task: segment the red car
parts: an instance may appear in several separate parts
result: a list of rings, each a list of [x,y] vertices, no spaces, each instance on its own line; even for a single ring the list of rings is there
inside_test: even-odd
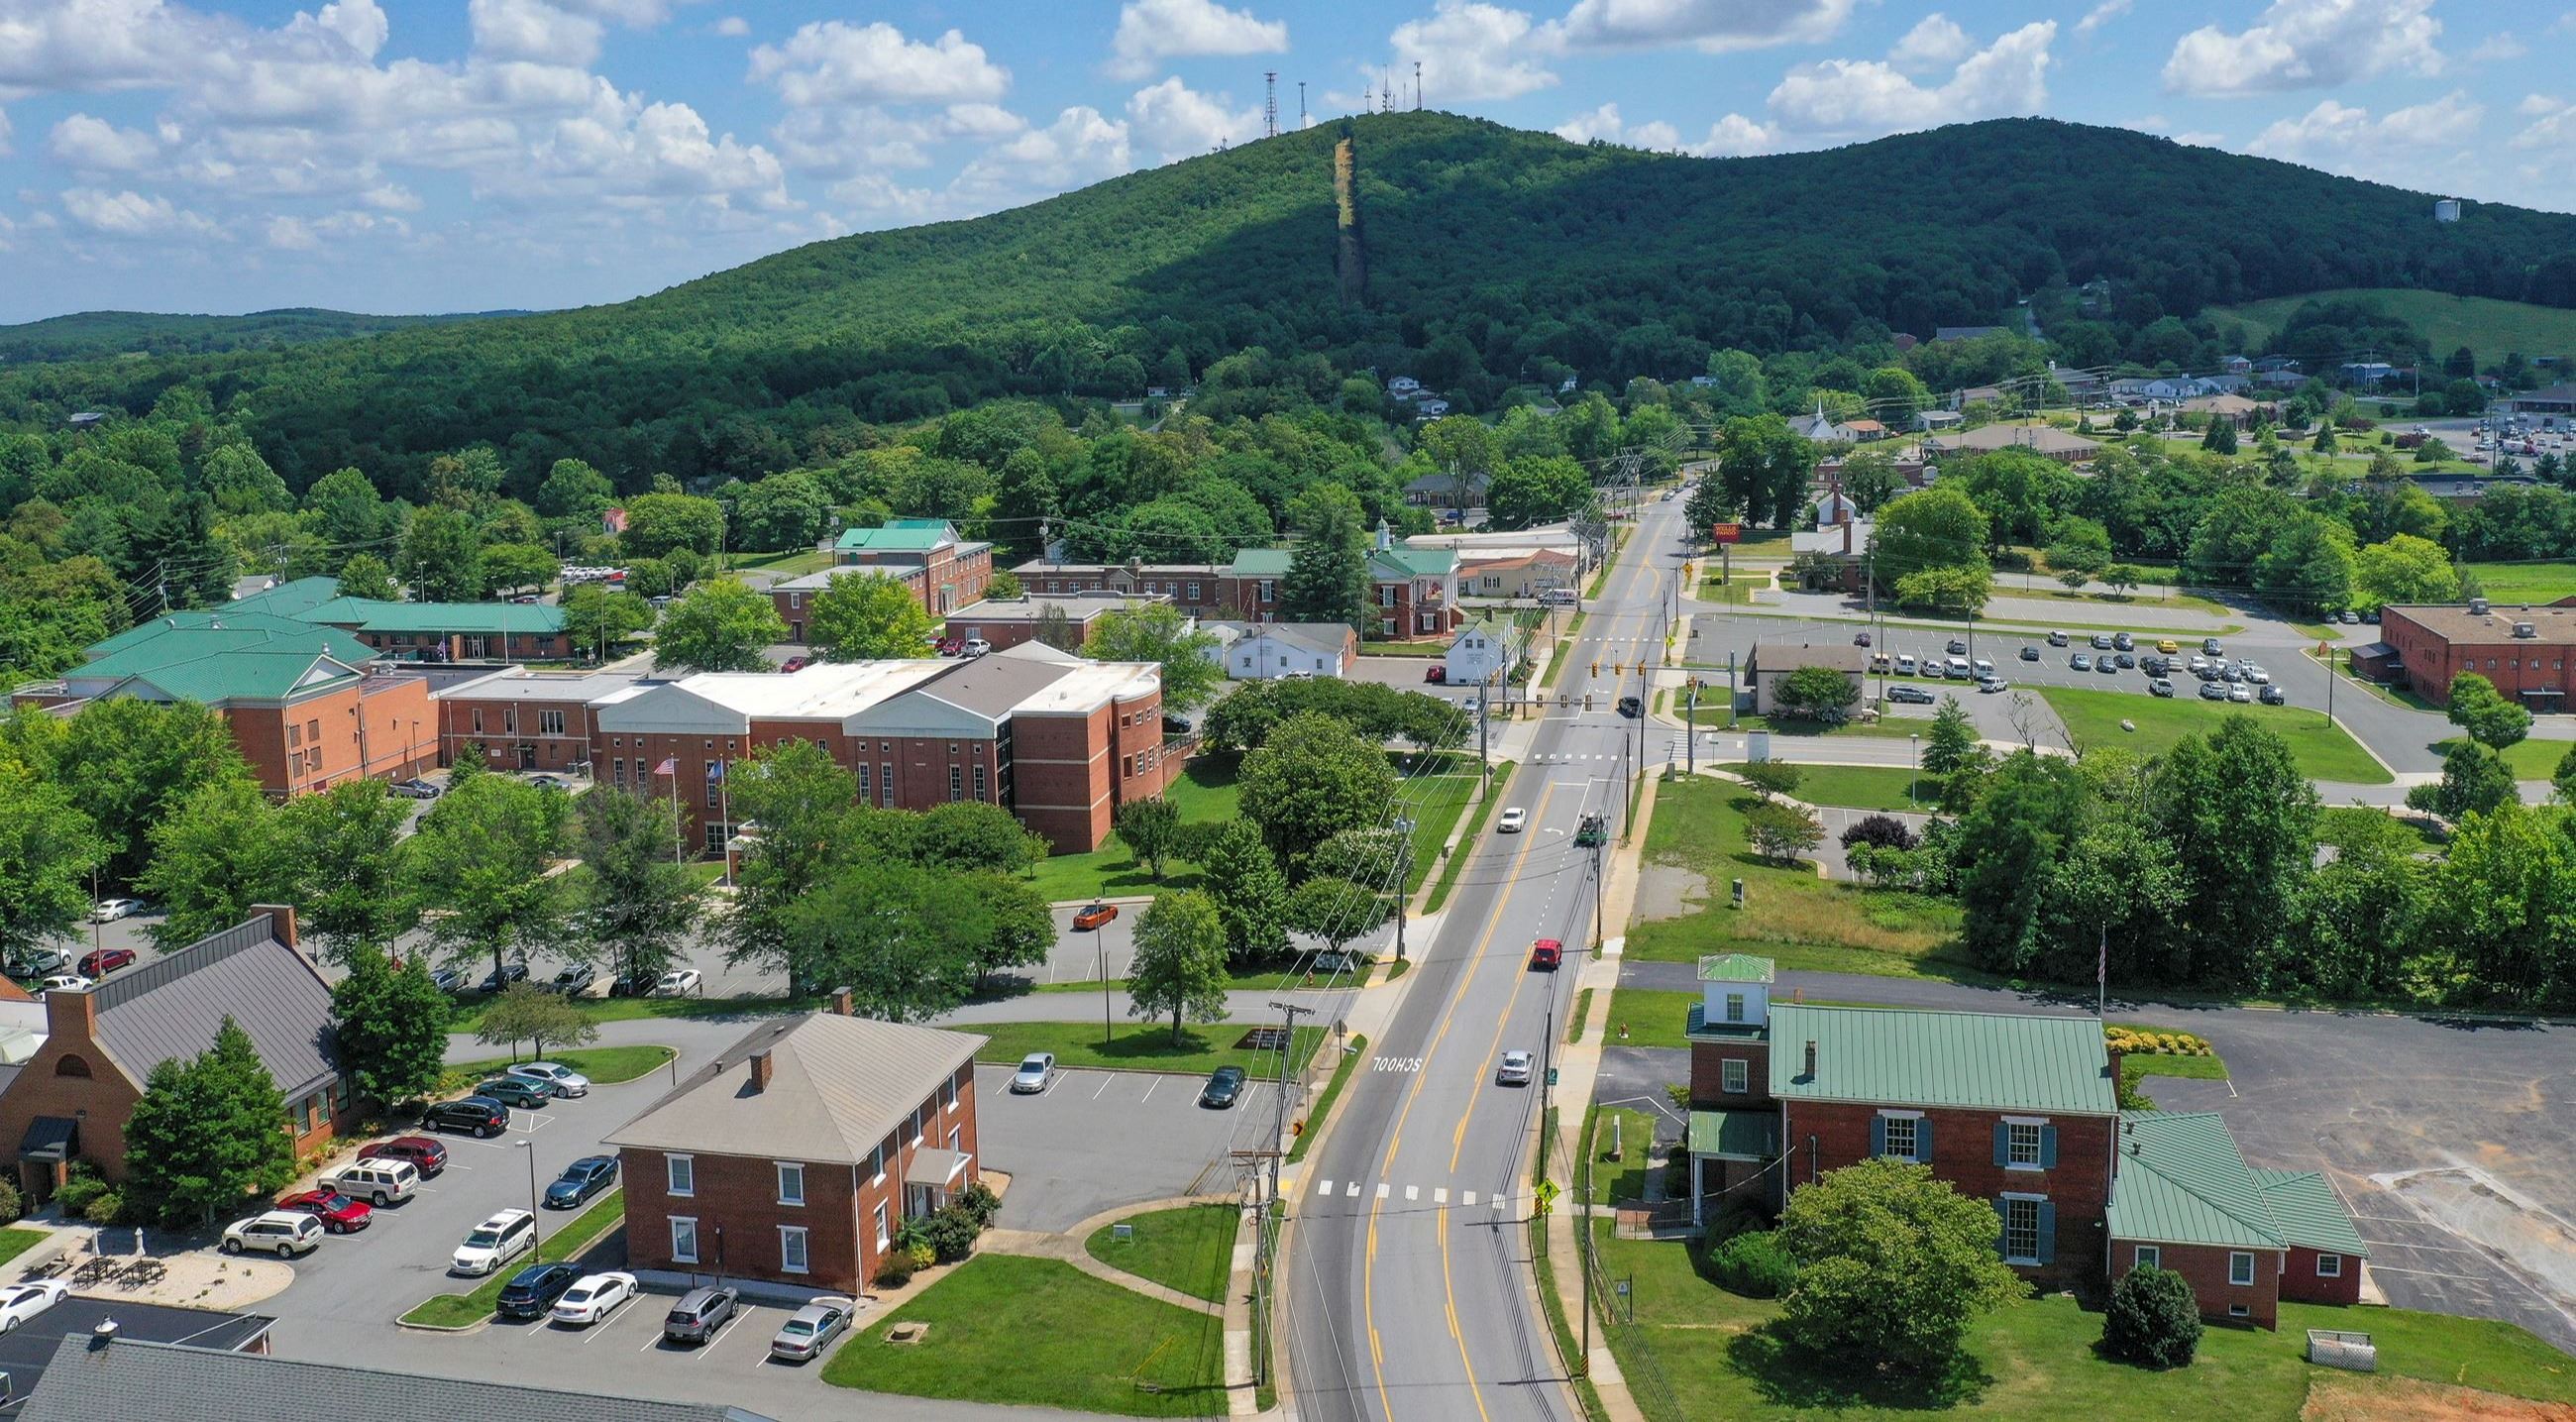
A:
[[[1555,971],[1560,967],[1562,952],[1561,941],[1553,939],[1540,939],[1535,942],[1531,951],[1529,966],[1531,970]]]
[[[1119,912],[1116,906],[1098,902],[1094,902],[1076,912],[1072,920],[1073,928],[1078,931],[1096,930],[1117,917]]]
[[[358,1151],[358,1159],[399,1159],[413,1164],[424,1178],[437,1177],[447,1164],[448,1152],[443,1143],[425,1136],[406,1135],[367,1144]]]
[[[116,970],[132,965],[138,959],[135,950],[124,948],[95,950],[79,959],[78,970],[84,976],[96,979]]]
[[[942,657],[956,657],[962,655],[964,647],[964,639],[951,637],[940,640],[937,645],[938,655]]]
[[[1424,679],[1426,683],[1439,684],[1446,684],[1446,669],[1444,664],[1438,663],[1433,663],[1426,666]]]
[[[781,665],[781,672],[790,674],[800,671],[811,664],[811,658],[803,656],[797,656],[789,659]]]
[[[288,1195],[277,1202],[279,1210],[309,1214],[318,1218],[329,1233],[351,1233],[366,1228],[371,1222],[372,1209],[369,1205],[329,1190],[315,1189]]]

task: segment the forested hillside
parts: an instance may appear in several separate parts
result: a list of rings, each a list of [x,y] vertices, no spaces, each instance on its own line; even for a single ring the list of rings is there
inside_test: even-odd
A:
[[[1105,397],[1186,381],[1242,348],[1320,353],[1341,369],[1407,370],[1473,408],[1490,408],[1512,382],[1694,375],[1717,348],[1875,353],[1891,332],[1997,321],[2022,293],[2103,276],[2115,283],[2111,310],[2048,332],[2062,359],[2182,359],[2215,336],[2178,318],[2211,305],[2335,287],[2412,286],[2576,307],[2576,219],[2482,203],[2457,225],[2434,225],[2428,196],[2117,130],[2022,119],[1961,126],[1820,153],[1711,161],[1585,145],[1446,115],[1409,112],[1353,119],[1370,284],[1364,309],[1336,299],[1330,125],[1143,172],[992,217],[821,242],[621,305],[275,350],[39,367],[0,376],[0,419],[41,419],[86,406],[146,412],[171,384],[191,383],[242,423],[293,489],[352,464],[408,491],[438,452],[488,442],[523,481],[565,456],[590,460],[632,491],[653,476],[754,478],[866,442],[870,426],[920,419],[997,395]]]
[[[16,325],[0,325],[0,364],[65,361],[132,354],[167,355],[196,354],[303,344],[420,326],[527,313],[493,312],[406,316],[371,315],[312,308],[291,308],[233,316],[156,314],[118,311],[83,312]]]

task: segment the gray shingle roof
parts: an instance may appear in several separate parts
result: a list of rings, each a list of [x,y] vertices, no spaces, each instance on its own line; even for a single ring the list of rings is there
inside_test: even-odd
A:
[[[87,1422],[109,1417],[125,1422],[264,1422],[283,1417],[349,1416],[377,1422],[770,1422],[760,1414],[717,1404],[656,1401],[283,1359],[272,1356],[120,1339],[100,1345],[84,1335],[62,1338],[20,1422]]]
[[[163,1060],[192,1057],[209,1048],[226,1014],[232,1016],[250,1037],[280,1090],[291,1097],[337,1075],[329,986],[307,958],[275,938],[271,920],[264,915],[167,955],[150,959],[89,989],[97,1014],[97,1038],[138,1082]]]
[[[634,1119],[604,1138],[605,1145],[850,1165],[865,1161],[908,1115],[968,1063],[988,1039],[979,1035],[823,1013],[761,1024]],[[762,1050],[771,1053],[772,1076],[766,1089],[753,1089],[748,1060]]]

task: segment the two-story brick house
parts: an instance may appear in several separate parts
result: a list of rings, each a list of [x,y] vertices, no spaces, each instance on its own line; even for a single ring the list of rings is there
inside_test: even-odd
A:
[[[857,1296],[910,1218],[934,1212],[980,1178],[973,1060],[982,1036],[853,1017],[847,989],[834,994],[831,1010],[761,1024],[603,1141],[620,1152],[628,1264],[649,1279],[678,1282],[714,1275]]]

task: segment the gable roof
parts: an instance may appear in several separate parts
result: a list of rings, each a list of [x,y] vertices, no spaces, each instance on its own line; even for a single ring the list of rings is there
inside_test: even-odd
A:
[[[2221,1117],[2214,1113],[2127,1112],[2121,1115],[2117,1172],[2108,1218],[2113,1238],[2178,1244],[2279,1250],[2285,1244],[2260,1188]]]
[[[926,553],[958,541],[952,527],[943,520],[905,519],[891,520],[876,528],[853,528],[844,531],[835,545],[839,551],[861,551]]]
[[[1225,570],[1231,576],[1277,578],[1285,576],[1289,570],[1293,555],[1291,550],[1284,548],[1247,548],[1239,551]]]
[[[252,610],[284,617],[296,617],[306,610],[338,598],[340,594],[336,578],[316,575],[288,581],[239,600],[233,605],[236,611]]]
[[[311,961],[276,936],[274,920],[264,915],[168,954],[151,958],[86,990],[96,1014],[95,1040],[138,1083],[161,1061],[191,1057],[207,1049],[228,1014],[245,1030],[279,1090],[290,1098],[337,1075],[329,987]]]
[[[123,690],[216,704],[232,699],[280,699],[314,687],[357,677],[379,654],[344,632],[273,614],[227,610],[168,614],[87,648],[88,662],[66,674],[66,680],[90,684],[113,683],[94,695]]]
[[[1771,1007],[1769,1079],[1771,1094],[1782,1099],[1854,1101],[1907,1106],[2114,1115],[2118,1106],[2099,1018],[1775,1004]],[[1804,1071],[1804,1046],[1817,1044],[1817,1072],[1811,1077]]]
[[[1766,984],[1774,981],[1775,962],[1767,957],[1738,953],[1702,956],[1698,961],[1697,976],[1701,982],[1719,981]]]
[[[1371,550],[1371,576],[1381,579],[1406,579],[1425,576],[1443,576],[1455,570],[1460,561],[1457,551],[1450,547],[1420,548],[1397,544],[1389,548]]]
[[[632,1120],[604,1138],[605,1145],[749,1157],[853,1164],[864,1162],[912,1111],[969,1062],[987,1039],[977,1035],[819,1012],[761,1024]],[[766,1089],[753,1088],[749,1062],[760,1052],[770,1053],[771,1075]]]
[[[2341,1200],[2320,1173],[2257,1169],[2251,1171],[2283,1239],[2289,1244],[2358,1257],[2368,1257],[2368,1249]]]

